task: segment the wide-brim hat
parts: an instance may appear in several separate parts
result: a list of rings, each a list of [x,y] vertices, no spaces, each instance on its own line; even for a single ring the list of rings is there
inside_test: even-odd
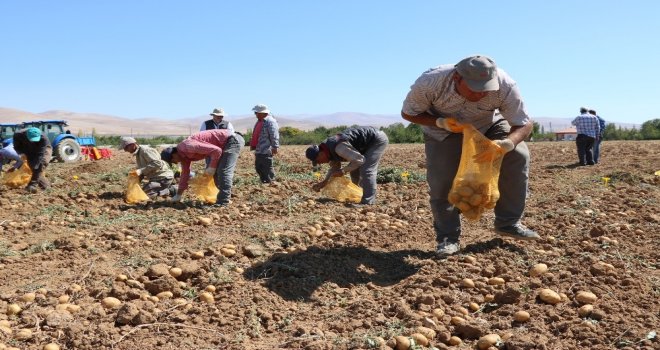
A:
[[[269,108],[265,105],[261,104],[256,104],[258,105],[254,106],[252,110],[256,113],[264,113],[269,114],[270,112]]]
[[[224,117],[225,115],[225,113],[223,109],[221,108],[216,108],[209,114],[212,116],[220,116]]]
[[[499,82],[497,72],[497,67],[494,61],[488,57],[484,56],[472,56],[464,59],[455,65],[457,71],[466,82],[471,91],[478,92],[494,91],[499,90]]]

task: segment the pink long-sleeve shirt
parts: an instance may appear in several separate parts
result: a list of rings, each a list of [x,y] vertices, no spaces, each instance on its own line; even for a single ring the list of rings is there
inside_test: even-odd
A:
[[[200,132],[192,135],[177,145],[177,153],[180,157],[182,170],[178,189],[181,192],[187,189],[190,176],[190,170],[191,162],[204,159],[210,157],[209,167],[216,169],[228,138],[234,135],[232,131],[225,129],[214,129]]]

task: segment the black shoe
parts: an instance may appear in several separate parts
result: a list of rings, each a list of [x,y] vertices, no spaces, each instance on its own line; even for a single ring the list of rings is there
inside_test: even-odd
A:
[[[503,236],[520,240],[534,240],[542,238],[536,232],[532,230],[527,228],[521,224],[517,224],[513,225],[495,228],[496,233]]]
[[[26,187],[27,192],[34,194],[38,192],[38,189],[36,185],[28,185],[30,186]]]

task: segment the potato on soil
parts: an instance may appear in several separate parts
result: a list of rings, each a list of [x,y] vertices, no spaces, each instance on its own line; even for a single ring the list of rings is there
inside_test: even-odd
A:
[[[107,297],[103,299],[101,303],[105,308],[112,309],[119,307],[122,304],[120,300],[116,298],[112,297]]]
[[[201,292],[199,296],[200,300],[206,303],[210,304],[214,303],[214,298],[212,294],[208,292]]]
[[[411,336],[415,342],[416,345],[426,346],[429,344],[429,340],[422,334],[418,333],[413,333]]]
[[[411,342],[409,338],[404,336],[395,336],[394,338],[396,343],[394,349],[399,350],[407,350],[411,347]]]
[[[431,340],[435,338],[436,334],[435,330],[432,329],[427,327],[419,326],[415,329],[416,333],[418,333],[424,335],[427,339]]]
[[[561,296],[557,293],[552,290],[548,289],[541,289],[539,293],[539,297],[543,302],[554,305],[561,302]]]
[[[494,346],[498,346],[500,345],[502,341],[499,335],[495,334],[489,334],[482,336],[477,342],[477,348],[481,350],[487,350],[489,347]]]
[[[575,298],[576,300],[577,301],[583,304],[592,304],[599,299],[598,298],[595,294],[585,291],[581,291],[579,292],[578,292]]]
[[[578,315],[583,318],[586,317],[590,316],[594,309],[593,305],[588,304],[581,306],[578,310]]]
[[[519,311],[515,312],[513,317],[516,322],[520,322],[522,323],[527,322],[530,318],[530,314],[526,311],[520,310],[522,311]]]
[[[449,344],[453,346],[457,346],[461,344],[462,344],[462,339],[456,336],[451,336],[448,341]]]
[[[20,306],[17,304],[9,304],[7,307],[6,314],[9,315],[15,315],[19,314],[22,310]]]
[[[60,346],[58,344],[54,343],[50,343],[45,345],[44,344],[43,350],[60,350]]]
[[[36,294],[31,292],[23,295],[19,298],[20,301],[25,302],[31,302],[35,300],[36,296]]]
[[[535,277],[540,276],[547,272],[548,271],[548,267],[546,264],[541,263],[534,265],[529,271],[529,276],[531,277]]]

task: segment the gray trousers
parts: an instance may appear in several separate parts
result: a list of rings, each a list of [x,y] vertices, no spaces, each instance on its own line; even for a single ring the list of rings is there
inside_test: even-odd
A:
[[[271,154],[261,154],[255,153],[255,169],[262,183],[270,183],[275,179],[275,175],[273,165],[273,158]]]
[[[44,152],[44,156],[41,158],[32,157],[31,155],[27,155],[27,162],[32,172],[32,176],[29,182],[27,187],[33,187],[37,186],[37,185],[43,189],[46,189],[50,187],[50,182],[44,175],[45,170],[51,160],[52,156],[52,150],[49,146]]]
[[[241,135],[235,134],[227,140],[214,177],[214,181],[219,191],[216,201],[216,204],[227,205],[231,197],[231,193],[235,168],[242,148],[245,142]]]
[[[425,148],[427,167],[427,180],[429,185],[430,203],[434,219],[434,227],[438,243],[442,243],[445,238],[451,242],[458,242],[461,232],[460,211],[448,202],[448,194],[450,190],[460,162],[463,134],[450,134],[444,141],[438,141],[425,135]],[[515,149],[508,153],[503,158],[499,180],[500,197],[495,208],[495,227],[502,227],[519,223],[523,215],[526,201],[528,186],[529,161],[530,159],[528,146],[522,141]],[[510,127],[503,119],[493,125],[485,134],[490,140],[503,139],[508,135]]]
[[[142,190],[146,193],[149,198],[152,199],[159,196],[168,196],[171,194],[170,189],[172,186],[173,178],[163,178],[161,179],[156,179],[150,180],[146,183],[141,186]]]
[[[377,184],[376,182],[377,178],[378,164],[384,153],[389,141],[386,135],[383,131],[379,131],[374,139],[367,149],[364,155],[365,159],[364,164],[354,171],[351,171],[350,176],[353,183],[359,186],[363,189],[363,194],[360,204],[375,204],[376,200]]]

